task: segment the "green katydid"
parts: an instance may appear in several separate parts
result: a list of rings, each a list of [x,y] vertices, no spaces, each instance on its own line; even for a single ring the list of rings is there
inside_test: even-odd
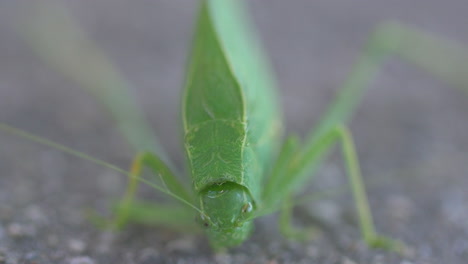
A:
[[[143,211],[152,210],[164,212],[165,218],[160,215],[151,215],[152,220],[163,225],[169,225],[180,212],[199,213],[213,248],[222,248],[235,246],[247,239],[252,227],[252,220],[259,216],[279,210],[284,204],[281,229],[288,234],[295,233],[289,223],[289,200],[303,182],[307,180],[332,145],[341,140],[360,220],[363,237],[369,245],[395,249],[399,248],[399,244],[378,236],[374,230],[350,134],[343,124],[347,121],[361,98],[367,84],[376,71],[378,65],[387,54],[396,54],[424,67],[443,78],[453,81],[450,71],[446,71],[425,61],[427,53],[444,53],[452,66],[457,59],[466,62],[466,56],[459,50],[446,43],[442,45],[432,36],[395,24],[387,24],[379,28],[370,40],[364,55],[344,85],[341,93],[317,127],[301,145],[296,137],[290,137],[280,146],[282,126],[275,96],[275,85],[255,38],[244,15],[240,1],[212,1],[203,1],[198,20],[182,105],[185,143],[194,188],[191,192],[175,177],[170,165],[165,165],[164,159],[148,152],[138,155],[133,165],[127,194],[118,210],[114,225],[121,226],[130,221],[148,222]],[[160,176],[166,188],[161,190],[193,207],[174,205],[170,208],[138,202],[133,199],[142,166],[148,166]],[[116,104],[121,99],[106,99],[113,87],[101,87],[85,78],[59,54],[53,55],[51,50],[48,55],[50,60],[97,94],[118,118],[124,116],[119,109],[127,110],[133,108],[132,104],[123,107]],[[130,132],[139,124],[129,124],[122,121],[119,125],[132,141],[143,142]],[[109,82],[116,75],[108,74]],[[96,65],[102,65],[97,56]],[[137,110],[135,116],[140,116]]]

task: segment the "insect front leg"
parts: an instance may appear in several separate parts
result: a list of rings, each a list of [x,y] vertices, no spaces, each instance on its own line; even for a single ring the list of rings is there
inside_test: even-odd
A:
[[[262,201],[263,211],[262,209],[261,214],[267,214],[276,211],[278,206],[281,206],[280,212],[279,225],[279,229],[283,235],[289,238],[300,240],[307,240],[313,237],[317,233],[317,229],[313,227],[308,227],[306,231],[296,228],[292,224],[292,211],[293,207],[292,198],[292,192],[288,192],[289,188],[285,188],[285,175],[289,175],[287,171],[292,160],[296,158],[299,152],[299,138],[294,135],[287,138],[281,148],[270,177],[268,178],[263,192]]]
[[[177,229],[190,227],[194,227],[193,214],[193,210],[179,204],[170,203],[169,205],[158,204],[139,201],[134,200],[142,172],[143,166],[150,168],[153,173],[159,177],[167,192],[173,196],[190,204],[193,200],[192,196],[185,187],[175,176],[164,162],[157,156],[149,152],[144,152],[137,155],[132,164],[130,172],[131,176],[128,183],[125,195],[121,202],[118,204],[115,219],[111,221],[114,228],[122,228],[127,222],[133,222],[145,224],[161,225],[178,228]]]

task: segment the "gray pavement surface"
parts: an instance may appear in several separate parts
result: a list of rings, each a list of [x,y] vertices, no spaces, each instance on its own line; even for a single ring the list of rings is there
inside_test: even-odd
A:
[[[426,73],[398,59],[389,59],[383,66],[350,125],[356,141],[377,227],[383,233],[402,240],[412,247],[412,254],[403,257],[390,253],[366,248],[361,241],[352,202],[349,193],[311,203],[297,209],[297,224],[318,223],[322,231],[315,240],[308,242],[288,241],[278,233],[275,216],[259,219],[253,237],[240,247],[223,254],[212,254],[204,237],[178,233],[158,228],[133,226],[119,234],[111,234],[94,228],[84,216],[84,209],[89,208],[105,212],[121,194],[125,184],[123,176],[59,152],[0,132],[0,263],[87,263],[339,263],[468,264],[468,96]],[[468,2],[464,0],[435,1],[333,0],[312,1],[304,0],[250,1],[253,15],[278,77],[287,131],[304,135],[318,119],[356,60],[359,52],[373,28],[380,22],[391,19],[403,22],[468,45]],[[153,127],[176,163],[182,166],[184,159],[180,141],[179,100],[197,1],[174,0],[162,1],[68,0],[67,4],[89,34],[111,59],[130,83]],[[17,14],[34,0],[2,0],[0,4],[0,122],[7,123],[121,166],[128,166],[132,155],[114,127],[109,117],[95,101],[78,87],[39,59],[16,33],[15,26],[22,21]],[[339,154],[336,150],[323,166],[311,189],[341,185],[346,182]]]

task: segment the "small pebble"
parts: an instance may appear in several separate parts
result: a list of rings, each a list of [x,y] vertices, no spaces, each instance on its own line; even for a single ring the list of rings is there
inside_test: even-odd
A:
[[[33,227],[32,226],[28,226],[17,223],[12,223],[7,226],[7,232],[10,237],[16,238],[20,238],[34,235],[35,233],[35,231]]]
[[[85,256],[79,256],[81,257],[76,257],[69,259],[69,264],[95,264],[95,261],[89,257]]]
[[[25,209],[25,214],[27,218],[36,223],[41,223],[39,224],[47,223],[48,221],[46,214],[41,210],[41,208],[35,205],[31,205]]]
[[[341,261],[341,264],[355,264],[357,263],[353,261],[347,257],[343,257]]]
[[[81,240],[77,239],[70,239],[69,241],[68,239],[67,245],[70,251],[74,253],[79,254],[83,253],[86,249],[86,243]]]
[[[39,258],[39,253],[34,251],[30,252],[29,252],[24,255],[24,261],[25,259],[27,263],[31,263],[32,261],[32,263],[36,262]]]
[[[230,255],[225,253],[216,253],[214,257],[215,263],[220,264],[227,264],[232,263],[232,259]]]
[[[179,251],[180,252],[190,252],[195,250],[195,241],[193,237],[186,237],[178,239],[172,241],[168,243],[166,247],[169,252]]]
[[[24,233],[23,228],[21,225],[16,223],[11,223],[7,228],[8,235],[12,237],[21,237],[23,233]]]

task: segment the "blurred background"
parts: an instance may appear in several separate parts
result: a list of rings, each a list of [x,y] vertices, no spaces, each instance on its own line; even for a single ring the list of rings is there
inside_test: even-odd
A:
[[[423,71],[397,58],[389,58],[372,84],[350,125],[355,138],[369,192],[377,229],[412,246],[412,254],[403,258],[390,253],[366,249],[361,242],[349,193],[303,207],[297,215],[300,223],[309,222],[309,215],[315,215],[312,220],[325,228],[317,240],[305,243],[288,241],[279,235],[273,218],[267,217],[249,242],[228,254],[211,255],[204,238],[157,229],[133,227],[117,236],[96,229],[85,219],[83,211],[87,207],[105,211],[121,194],[126,181],[123,176],[58,152],[1,132],[0,137],[0,262],[13,263],[217,263],[308,263],[315,260],[324,263],[412,263],[465,263],[468,258],[468,95]],[[335,0],[319,1],[296,0],[272,1],[248,1],[252,16],[277,76],[287,132],[306,134],[318,120],[350,71],[370,33],[381,21],[396,20],[468,46],[468,2],[460,0],[434,1]],[[176,163],[182,168],[184,159],[180,137],[180,95],[198,1],[144,1],[83,0],[79,1],[63,1],[93,42],[103,51],[128,82],[156,133]],[[110,117],[91,96],[40,58],[18,32],[32,6],[32,0],[2,0],[0,4],[0,122],[4,122],[124,167],[128,166],[133,154],[116,130]],[[328,187],[346,183],[340,156],[336,152],[323,166],[313,186]]]

